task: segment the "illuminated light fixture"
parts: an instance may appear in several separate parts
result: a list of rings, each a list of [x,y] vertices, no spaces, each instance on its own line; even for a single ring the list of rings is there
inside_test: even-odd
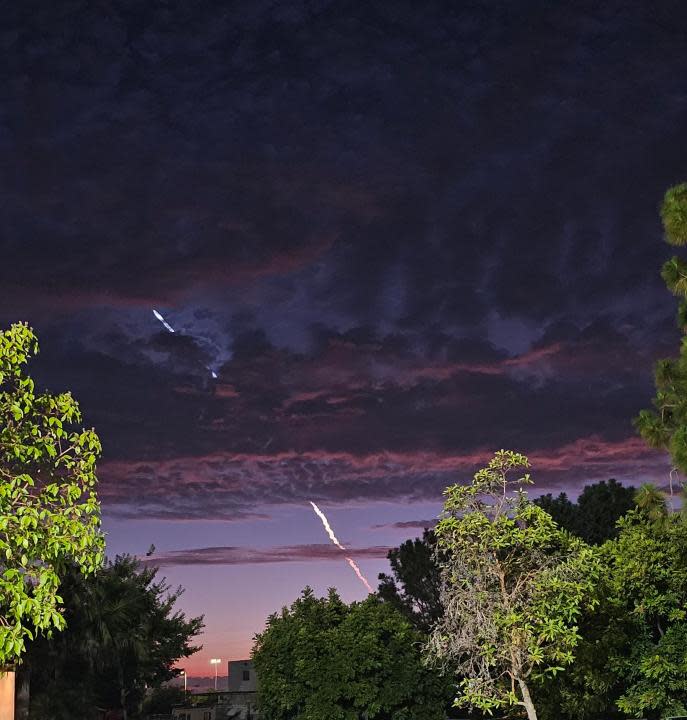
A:
[[[212,658],[214,659],[210,659],[210,664],[214,665],[215,669],[215,674],[214,681],[215,681],[214,688],[216,692],[217,690],[217,675],[218,671],[217,668],[220,663],[221,663],[221,659],[219,658]]]

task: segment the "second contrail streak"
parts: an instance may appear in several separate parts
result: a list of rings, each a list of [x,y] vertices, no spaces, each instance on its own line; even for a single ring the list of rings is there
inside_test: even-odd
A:
[[[159,312],[153,307],[152,311],[157,320],[162,324],[169,333],[175,334],[175,330],[165,319],[160,312]],[[213,379],[217,379],[217,374],[210,366],[206,366],[211,375]]]
[[[332,529],[325,515],[315,503],[310,501],[311,506],[320,519],[327,533],[333,544],[337,546],[344,554],[346,560],[357,576],[367,589],[369,593],[373,593],[374,591],[368,582],[353,559],[346,554],[346,548],[339,542]]]

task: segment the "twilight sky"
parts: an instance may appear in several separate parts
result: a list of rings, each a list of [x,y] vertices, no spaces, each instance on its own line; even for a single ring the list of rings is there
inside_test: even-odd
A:
[[[438,513],[444,486],[469,479],[476,466],[501,446],[529,454],[538,492],[578,491],[587,482],[614,477],[624,482],[665,481],[668,462],[636,439],[630,421],[652,396],[652,362],[677,348],[673,301],[661,283],[658,267],[671,250],[662,243],[657,209],[665,188],[687,177],[687,7],[683,0],[405,2],[265,1],[234,2],[31,0],[4,7],[0,35],[4,69],[0,92],[0,326],[24,319],[37,329],[42,350],[31,371],[43,387],[72,390],[104,442],[100,492],[110,552],[145,553],[152,542],[169,582],[186,586],[183,609],[206,615],[205,648],[188,665],[191,672],[210,674],[209,657],[243,658],[268,613],[293,600],[303,586],[337,586],[347,600],[364,597],[364,589],[330,546],[307,500],[318,502],[373,584],[389,547],[417,534]],[[152,314],[161,311],[178,332],[169,335]]]

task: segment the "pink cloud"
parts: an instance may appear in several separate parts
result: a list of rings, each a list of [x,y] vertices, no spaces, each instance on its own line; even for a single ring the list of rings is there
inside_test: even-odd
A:
[[[272,454],[217,452],[202,456],[186,456],[154,461],[107,462],[102,464],[100,494],[105,510],[116,514],[168,518],[218,518],[241,520],[255,517],[255,508],[286,504],[300,504],[310,499],[336,503],[388,500],[411,501],[440,499],[443,488],[448,484],[467,481],[476,468],[490,458],[494,450],[484,448],[465,453],[448,453],[425,451],[356,453],[320,450],[298,453],[291,451]],[[663,473],[667,467],[665,455],[647,447],[640,438],[631,437],[617,442],[590,436],[556,448],[529,450],[533,477],[540,487],[555,486],[571,478],[578,483],[615,476],[620,478]]]

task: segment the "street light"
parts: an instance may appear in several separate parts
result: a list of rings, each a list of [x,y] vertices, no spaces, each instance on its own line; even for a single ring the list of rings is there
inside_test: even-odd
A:
[[[217,668],[220,663],[221,663],[221,659],[217,658],[210,659],[210,663],[215,666],[215,691],[217,691]]]
[[[186,697],[187,689],[187,674],[184,668],[180,671],[180,675],[183,676],[184,680],[184,697]]]

